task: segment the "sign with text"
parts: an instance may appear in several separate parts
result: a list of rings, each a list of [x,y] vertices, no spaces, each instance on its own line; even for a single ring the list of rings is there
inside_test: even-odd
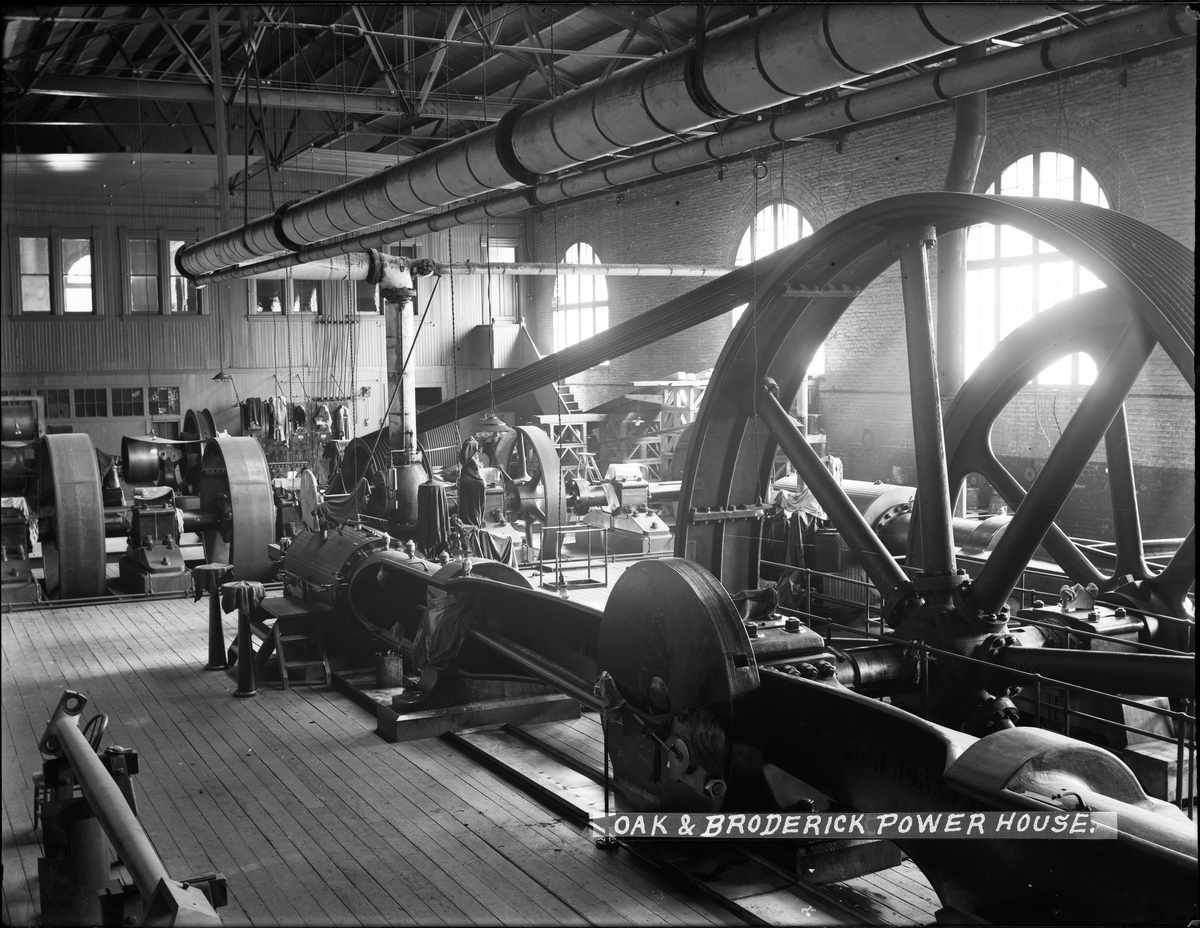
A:
[[[853,838],[912,839],[1074,839],[1111,840],[1117,838],[1117,812],[1057,811],[1007,811],[999,812],[882,812],[744,813],[729,814],[677,813],[630,813],[593,817],[591,827],[601,835],[632,838],[781,839]]]

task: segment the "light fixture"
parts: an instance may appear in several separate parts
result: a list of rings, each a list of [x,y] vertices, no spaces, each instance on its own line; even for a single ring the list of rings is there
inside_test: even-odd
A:
[[[222,369],[210,379],[215,382],[228,382],[232,380],[232,376],[226,373]]]
[[[496,436],[510,431],[510,426],[494,411],[489,411],[481,416],[474,425],[473,434],[479,436]]]

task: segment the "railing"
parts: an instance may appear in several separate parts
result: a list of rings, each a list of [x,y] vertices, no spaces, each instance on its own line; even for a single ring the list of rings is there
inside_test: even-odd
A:
[[[1004,673],[1026,682],[1034,689],[1032,715],[1036,726],[1060,727],[1065,735],[1071,736],[1071,719],[1134,734],[1162,743],[1174,744],[1176,750],[1174,784],[1175,804],[1193,818],[1196,741],[1195,704],[1185,699],[1183,712],[1142,703],[1130,698],[1085,687],[1037,674],[1005,667]],[[829,646],[836,631],[846,636],[838,641],[844,648],[846,639],[892,643],[913,649],[917,653],[925,701],[925,715],[928,716],[928,665],[930,657],[959,661],[996,670],[993,663],[888,634],[878,613],[873,616],[870,595],[877,592],[871,582],[763,559],[760,566],[800,574],[805,578],[804,599],[805,609],[778,607],[779,612],[799,617],[822,635]],[[1174,733],[1169,735],[1095,715],[1071,703],[1073,693],[1109,706],[1129,706],[1167,720]],[[849,606],[863,610],[864,627],[839,623],[813,612],[813,602]],[[1184,652],[1070,628],[1069,636],[1112,642],[1145,653],[1179,654]],[[813,580],[825,578],[863,589],[863,599],[858,601],[828,595],[813,589]],[[1041,597],[1045,592],[1024,587],[1027,580],[1023,574],[1021,587],[1013,591],[1021,593],[1022,609],[1026,606],[1025,597]],[[1062,704],[1048,703],[1043,687],[1062,692]],[[1041,627],[1062,628],[1049,623],[1021,618],[1020,622]],[[1188,620],[1169,616],[1154,616],[1159,619],[1195,625]],[[1050,577],[1056,576],[1042,571],[1028,571]],[[1060,586],[1064,578],[1057,576]]]
[[[539,586],[563,592],[571,588],[591,586],[609,586],[608,567],[609,562],[607,528],[576,523],[565,525],[543,526],[541,532],[541,542],[538,547]],[[563,548],[568,534],[576,538],[574,543],[578,546],[578,536],[583,535],[587,538],[586,551],[581,555],[563,557]],[[592,578],[593,550],[593,536],[600,533],[603,552],[597,552],[594,557],[604,566],[604,580],[600,581]],[[548,583],[544,579],[547,572],[546,549],[547,541],[554,549],[552,574],[554,579]],[[567,579],[563,571],[586,569],[585,579]]]

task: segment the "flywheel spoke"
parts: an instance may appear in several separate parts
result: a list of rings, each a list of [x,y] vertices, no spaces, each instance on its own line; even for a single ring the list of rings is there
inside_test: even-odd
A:
[[[1043,546],[1068,577],[1079,583],[1103,583],[1105,579],[1102,574],[1057,524],[1051,524],[1042,542]],[[1025,498],[1025,490],[988,448],[974,456],[975,468],[991,485],[1013,511],[1017,510]]]
[[[1136,579],[1146,579],[1151,573],[1145,560],[1142,534],[1125,409],[1123,404],[1104,436],[1112,506],[1116,556],[1114,576],[1131,575]]]
[[[1173,615],[1182,616],[1186,613],[1185,604],[1187,593],[1195,582],[1196,572],[1196,531],[1194,523],[1183,543],[1175,553],[1162,572],[1147,582],[1149,586],[1165,600],[1173,606]]]
[[[1154,337],[1144,323],[1135,319],[1129,324],[1049,456],[1046,463],[972,587],[971,602],[982,613],[997,613],[1007,599],[1036,549],[1046,535],[1098,444],[1119,410],[1155,346]]]
[[[899,242],[915,457],[917,468],[918,513],[923,572],[926,576],[949,577],[955,575],[956,565],[941,402],[935,358],[927,256],[926,249],[937,237],[934,228],[926,227],[907,240]]]

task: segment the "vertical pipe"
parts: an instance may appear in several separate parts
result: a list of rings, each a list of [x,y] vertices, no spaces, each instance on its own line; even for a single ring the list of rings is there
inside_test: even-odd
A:
[[[389,410],[389,440],[393,452],[401,452],[405,459],[399,463],[408,464],[416,460],[417,453],[416,430],[415,381],[410,364],[405,363],[411,352],[414,339],[412,312],[414,293],[411,286],[383,290],[381,295],[390,308],[395,307],[398,314],[396,328],[396,375],[399,386],[397,393],[399,404],[395,410]]]
[[[960,229],[939,236],[937,252],[938,274],[937,301],[937,351],[939,380],[944,406],[959,391],[965,379],[966,246],[968,229]],[[986,90],[958,97],[955,102],[955,135],[943,189],[955,192],[974,192],[986,140],[987,124],[987,97]],[[961,65],[985,58],[987,43],[977,43],[957,50],[955,64]],[[955,501],[954,515],[965,516],[965,489]]]
[[[238,615],[238,631],[237,636],[238,646],[237,669],[238,687],[234,694],[237,698],[244,698],[256,696],[257,692],[254,663],[255,655],[252,646],[249,609],[239,606]]]
[[[953,576],[956,570],[952,518],[932,322],[932,310],[929,290],[927,248],[934,240],[935,230],[928,226],[914,236],[896,242],[900,255],[916,465],[923,573],[928,576]]]
[[[222,57],[217,18],[218,6],[210,6],[208,10],[212,58],[213,91],[215,115],[215,130],[218,180],[217,187],[217,197],[220,223],[222,229],[229,229],[231,222],[228,189],[228,166],[227,159],[228,137],[225,106],[223,94]]]

